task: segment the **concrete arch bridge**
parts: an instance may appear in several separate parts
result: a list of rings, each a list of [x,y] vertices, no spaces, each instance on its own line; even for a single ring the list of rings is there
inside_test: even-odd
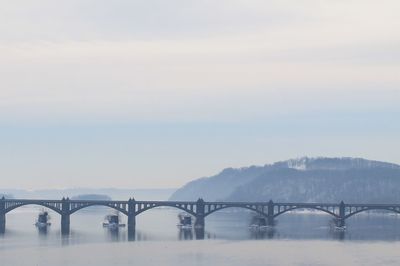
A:
[[[337,203],[276,203],[271,200],[266,202],[207,202],[200,198],[196,201],[137,201],[132,198],[126,201],[108,201],[86,200],[71,200],[67,197],[60,200],[22,199],[5,199],[4,197],[0,199],[0,233],[4,233],[6,225],[6,214],[11,211],[17,208],[28,205],[36,205],[48,208],[61,215],[61,230],[62,234],[69,234],[70,230],[70,216],[76,212],[82,209],[93,206],[105,206],[116,210],[124,214],[128,217],[128,233],[134,233],[136,225],[136,216],[148,210],[158,207],[171,207],[179,209],[186,212],[195,217],[195,227],[200,228],[204,228],[205,224],[205,218],[212,213],[229,208],[241,208],[250,210],[266,217],[269,225],[273,226],[275,220],[278,216],[290,211],[301,209],[307,209],[321,211],[330,215],[335,219],[337,227],[345,227],[345,220],[358,213],[373,210],[384,210],[397,213],[400,213],[400,204],[348,204],[343,202]]]

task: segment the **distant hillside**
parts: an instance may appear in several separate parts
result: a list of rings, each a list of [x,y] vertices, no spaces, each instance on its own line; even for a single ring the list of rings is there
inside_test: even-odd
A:
[[[60,199],[63,197],[72,197],[75,195],[96,194],[101,195],[107,195],[115,200],[126,200],[133,197],[137,200],[167,200],[176,189],[128,189],[106,188],[82,188],[60,189],[29,190],[15,189],[6,189],[0,187],[0,195],[11,195],[15,198],[32,199]]]
[[[312,158],[304,157],[299,159],[293,159],[259,167],[253,166],[246,168],[234,169],[230,168],[224,170],[219,174],[211,177],[194,180],[178,190],[171,196],[170,200],[195,200],[200,197],[206,200],[257,201],[265,201],[270,200],[286,202],[292,201],[313,202],[337,202],[341,200],[349,202],[400,202],[400,165],[357,158]]]
[[[229,168],[225,169],[217,175],[210,177],[201,178],[190,182],[183,187],[177,190],[170,198],[172,200],[191,200],[201,198],[199,197],[209,200],[221,200],[226,198],[231,195],[236,188],[246,184],[261,175],[266,170],[262,167],[252,166],[250,167],[237,169]]]
[[[104,200],[102,201],[112,200],[112,198],[106,195],[98,194],[82,194],[84,195],[80,195],[71,197],[71,200]]]

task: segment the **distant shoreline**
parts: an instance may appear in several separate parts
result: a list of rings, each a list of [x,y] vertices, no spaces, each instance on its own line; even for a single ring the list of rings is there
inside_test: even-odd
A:
[[[114,200],[123,200],[127,198],[133,197],[136,199],[167,200],[176,190],[175,188],[157,189],[129,189],[107,188],[82,188],[60,189],[45,189],[35,190],[13,189],[0,189],[0,195],[6,195],[10,197],[17,198],[30,198],[34,199],[38,198],[53,199],[65,197],[75,197],[81,195],[93,194],[104,195],[108,196]]]

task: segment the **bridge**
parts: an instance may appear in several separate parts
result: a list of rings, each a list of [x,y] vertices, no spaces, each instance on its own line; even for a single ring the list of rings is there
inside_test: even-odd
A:
[[[136,201],[133,197],[126,201],[109,201],[87,200],[72,200],[68,198],[63,198],[59,200],[19,199],[5,199],[4,197],[0,199],[0,233],[5,233],[6,221],[6,214],[11,211],[17,208],[28,205],[38,205],[52,210],[61,216],[61,234],[69,234],[70,230],[70,216],[76,212],[82,209],[93,206],[104,206],[114,209],[127,216],[127,221],[128,234],[134,234],[136,225],[136,216],[148,210],[159,207],[171,207],[179,209],[195,217],[195,228],[205,228],[205,218],[212,213],[229,208],[241,208],[250,210],[266,218],[268,225],[273,226],[275,218],[287,212],[299,209],[306,209],[315,210],[327,213],[333,217],[338,227],[345,227],[345,220],[359,213],[372,210],[383,210],[396,213],[400,213],[400,204],[348,204],[343,202],[337,203],[276,203],[271,200],[266,202],[207,202],[200,198],[196,201]]]

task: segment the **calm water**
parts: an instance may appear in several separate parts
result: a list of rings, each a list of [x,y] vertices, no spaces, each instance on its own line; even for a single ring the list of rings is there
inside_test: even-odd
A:
[[[46,232],[39,232],[33,224],[40,209],[32,206],[15,210],[7,215],[7,232],[0,237],[0,265],[87,265],[91,263],[98,265],[207,265],[335,265],[343,260],[344,265],[400,265],[400,220],[400,216],[389,214],[362,214],[354,216],[347,221],[347,231],[343,234],[332,231],[330,227],[331,216],[317,213],[288,213],[277,218],[278,223],[274,231],[259,233],[251,232],[248,227],[253,214],[233,209],[228,213],[216,213],[206,218],[206,227],[203,240],[197,240],[202,237],[191,231],[181,231],[176,227],[178,210],[158,208],[145,212],[137,217],[136,233],[134,239],[128,239],[125,227],[115,232],[102,228],[103,217],[111,211],[101,208],[79,212],[71,215],[71,235],[64,238],[60,234],[60,217],[55,213],[50,212],[52,225]]]

